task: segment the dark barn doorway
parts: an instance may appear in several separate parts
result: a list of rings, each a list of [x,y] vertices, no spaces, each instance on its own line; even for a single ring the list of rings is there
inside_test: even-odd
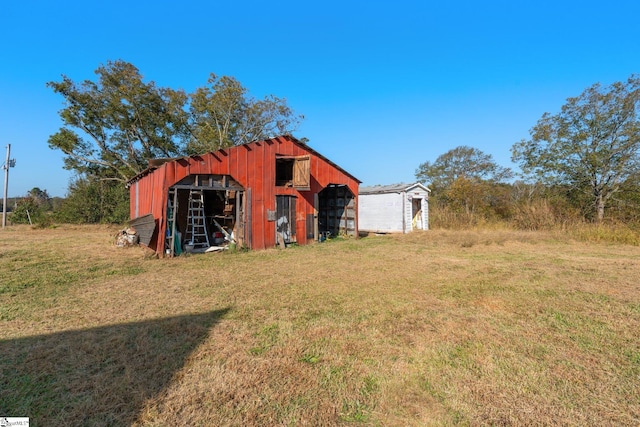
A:
[[[346,185],[330,184],[318,194],[318,230],[320,238],[343,236],[356,236],[356,199],[354,195]]]

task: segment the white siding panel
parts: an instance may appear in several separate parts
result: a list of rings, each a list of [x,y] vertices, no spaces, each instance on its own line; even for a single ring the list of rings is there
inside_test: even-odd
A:
[[[403,198],[401,194],[395,193],[389,193],[387,194],[360,194],[358,211],[359,221],[359,229],[363,231],[378,232],[403,232]]]
[[[406,193],[402,193],[405,206],[404,212],[405,218],[405,228],[403,231],[406,233],[412,231],[413,211],[412,200],[410,195]]]

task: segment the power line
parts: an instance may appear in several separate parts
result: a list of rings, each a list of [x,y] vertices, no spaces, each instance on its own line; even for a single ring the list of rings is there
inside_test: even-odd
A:
[[[4,191],[3,206],[3,211],[2,228],[4,229],[6,226],[6,222],[7,212],[6,214],[7,206],[7,200],[8,184],[9,170],[11,167],[15,167],[15,163],[16,163],[15,159],[10,159],[10,149],[11,145],[8,143],[7,148],[6,160],[2,167],[5,171]]]

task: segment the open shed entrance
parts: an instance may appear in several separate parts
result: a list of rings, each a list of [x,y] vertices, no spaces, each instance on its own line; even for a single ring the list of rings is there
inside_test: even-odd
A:
[[[424,229],[423,222],[423,211],[422,205],[423,199],[419,198],[413,198],[411,202],[412,204],[412,229],[417,229],[421,230]]]
[[[191,175],[168,189],[167,213],[165,239],[165,253],[170,256],[178,255],[184,252],[203,252],[210,250],[223,249],[231,243],[241,246],[245,241],[244,222],[244,189],[228,175]]]
[[[318,194],[318,231],[320,239],[338,236],[356,236],[356,215],[355,196],[346,185],[330,184]]]

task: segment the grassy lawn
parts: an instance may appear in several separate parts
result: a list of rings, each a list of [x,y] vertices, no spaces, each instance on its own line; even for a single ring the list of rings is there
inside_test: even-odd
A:
[[[560,234],[495,231],[433,231],[403,236],[378,236],[278,250],[194,255],[162,260],[154,259],[142,248],[117,249],[112,242],[117,228],[68,226],[44,230],[12,226],[0,232],[0,416],[29,416],[33,425],[240,426],[287,425],[361,425],[386,426],[539,424],[554,425],[640,425],[640,246],[579,242]]]

